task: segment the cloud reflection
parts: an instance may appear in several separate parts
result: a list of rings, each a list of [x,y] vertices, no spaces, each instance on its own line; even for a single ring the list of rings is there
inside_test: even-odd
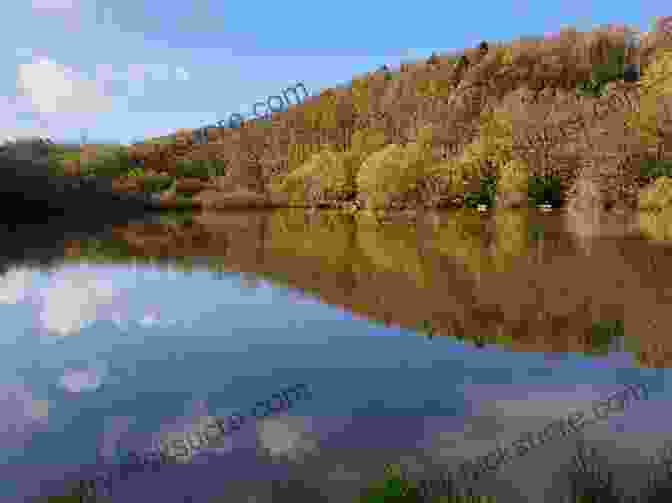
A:
[[[37,423],[42,423],[46,421],[48,417],[49,404],[47,400],[39,400],[34,398],[32,392],[27,388],[20,384],[0,384],[0,416],[0,434],[9,433],[13,434],[20,433],[26,433],[27,427]]]
[[[30,287],[32,273],[27,269],[20,269],[10,269],[5,275],[0,277],[0,303],[11,304],[16,304],[24,300],[28,295]]]
[[[62,336],[71,335],[78,332],[95,321],[102,306],[111,304],[118,294],[112,285],[111,281],[98,279],[88,271],[75,271],[53,278],[53,283],[41,291],[42,302],[43,306],[40,315],[40,320],[44,328],[51,333]]]

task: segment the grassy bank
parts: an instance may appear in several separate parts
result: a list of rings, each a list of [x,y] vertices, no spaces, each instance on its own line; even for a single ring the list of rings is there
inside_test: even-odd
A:
[[[609,503],[652,503],[668,501],[672,498],[672,470],[670,462],[672,451],[668,448],[662,448],[654,458],[650,460],[648,468],[648,483],[639,489],[639,498],[626,498],[617,486],[614,473],[596,449],[587,449],[582,442],[577,442],[577,451],[568,474],[567,473],[570,490],[563,500],[578,503],[592,502]],[[449,473],[439,479],[431,480],[411,479],[405,475],[400,465],[389,464],[384,467],[385,476],[380,481],[372,482],[355,501],[355,503],[414,502],[455,503],[459,502],[470,503],[494,503],[498,501],[505,501],[491,494],[475,491],[470,488],[462,488],[453,476]]]

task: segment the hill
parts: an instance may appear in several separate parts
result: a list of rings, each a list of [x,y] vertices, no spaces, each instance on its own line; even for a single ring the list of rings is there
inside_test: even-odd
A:
[[[174,175],[183,161],[216,162],[221,168],[216,185],[221,192],[241,191],[283,197],[293,206],[353,206],[372,208],[440,207],[454,205],[497,204],[511,206],[548,201],[557,206],[592,194],[594,206],[636,208],[643,189],[662,175],[672,174],[672,115],[672,34],[662,30],[663,23],[654,31],[641,35],[640,46],[630,47],[627,29],[612,25],[581,33],[569,27],[554,36],[525,38],[508,43],[484,42],[459,54],[434,54],[427,60],[357,76],[349,85],[331,88],[265,120],[249,120],[236,129],[208,127],[206,144],[194,144],[192,130],[177,130],[175,134],[127,147],[128,158],[152,172]],[[659,198],[668,181],[659,181],[657,188],[649,186],[649,200]],[[642,77],[627,68],[626,63],[638,65]]]

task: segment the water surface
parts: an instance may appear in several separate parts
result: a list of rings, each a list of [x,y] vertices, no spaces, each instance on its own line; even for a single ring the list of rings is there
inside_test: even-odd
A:
[[[150,217],[34,244],[20,257],[7,253],[0,283],[2,418],[3,498],[54,494],[67,485],[117,462],[122,452],[151,446],[161,435],[188,430],[205,417],[245,411],[287,386],[305,382],[314,394],[281,415],[247,423],[231,437],[195,456],[191,463],[127,476],[113,485],[113,501],[149,500],[172,501],[247,501],[250,495],[269,501],[287,499],[271,480],[301,480],[303,496],[345,502],[370,478],[380,478],[384,462],[400,462],[419,473],[454,469],[462,460],[486,453],[528,431],[532,432],[631,383],[646,383],[651,397],[579,434],[608,453],[613,464],[622,463],[630,479],[668,438],[666,392],[672,289],[667,285],[672,262],[663,220],[641,216],[639,232],[607,237],[576,232],[564,213],[521,210],[484,214],[468,211],[391,216],[380,222],[366,213],[353,216],[331,211],[278,210],[219,214],[185,213]],[[493,479],[499,494],[538,502],[547,488],[562,486],[575,442],[559,440],[511,463]]]

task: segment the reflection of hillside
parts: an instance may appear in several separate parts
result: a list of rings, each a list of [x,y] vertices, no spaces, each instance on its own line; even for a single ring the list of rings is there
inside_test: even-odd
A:
[[[49,217],[42,222],[14,224],[0,223],[0,276],[6,273],[10,268],[18,266],[48,267],[60,261],[69,242],[86,241],[92,236],[106,232],[112,222],[125,222],[129,219],[122,215],[108,219],[100,218],[97,222],[92,219],[80,219],[69,217]],[[110,257],[110,250],[108,249],[105,256]]]
[[[393,221],[377,226],[354,217],[333,212],[308,213],[297,209],[268,212],[193,215],[193,220],[135,223],[114,228],[111,241],[101,241],[96,250],[73,241],[67,249],[71,260],[80,254],[144,256],[151,262],[179,262],[184,267],[253,272],[281,284],[313,293],[328,304],[336,305],[361,316],[389,324],[414,329],[428,323],[435,335],[449,335],[489,343],[500,342],[515,350],[553,352],[604,352],[611,339],[595,336],[592,326],[624,320],[625,347],[640,354],[643,366],[648,361],[664,362],[650,355],[661,355],[667,339],[664,329],[671,326],[667,306],[672,300],[665,292],[665,276],[659,273],[672,263],[662,247],[652,246],[641,240],[593,241],[590,254],[584,253],[572,236],[563,232],[562,218],[530,212],[502,212],[491,216],[448,213],[427,214],[415,226]]]

